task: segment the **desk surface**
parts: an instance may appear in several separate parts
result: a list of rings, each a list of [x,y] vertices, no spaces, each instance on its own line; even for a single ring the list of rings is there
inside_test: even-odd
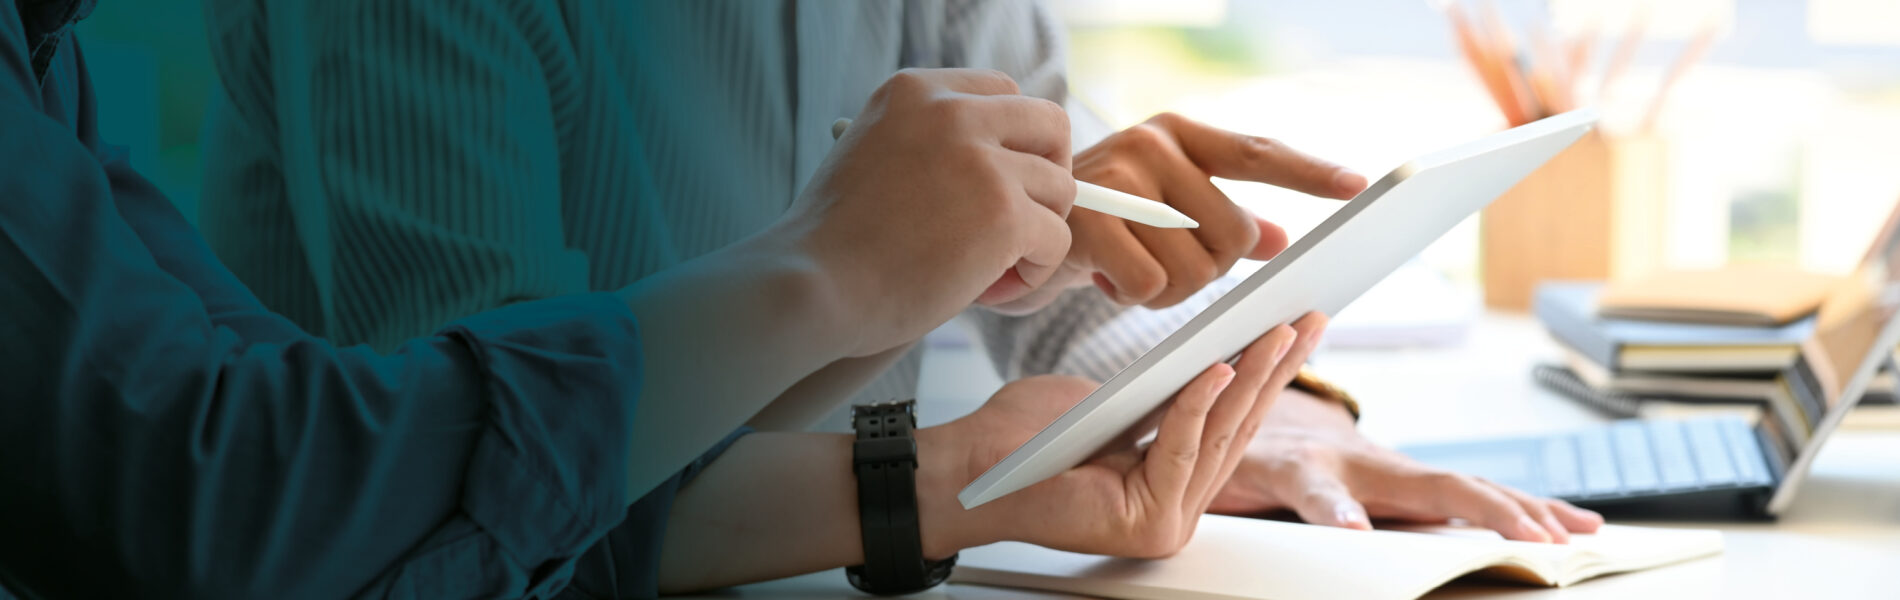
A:
[[[1900,598],[1900,467],[1900,431],[1845,430],[1830,439],[1803,490],[1787,513],[1774,523],[1640,524],[1713,528],[1725,531],[1726,551],[1721,555],[1654,570],[1600,578],[1564,590],[1459,582],[1436,591],[1428,598],[1617,598],[1640,597],[1707,598]],[[1406,350],[1322,350],[1314,366],[1358,396],[1366,413],[1360,425],[1370,438],[1389,444],[1554,431],[1603,420],[1601,416],[1537,387],[1529,375],[1531,365],[1555,355],[1556,349],[1528,317],[1491,314],[1479,319],[1463,344],[1453,348]],[[975,406],[997,385],[977,350],[951,345],[934,347],[928,357],[921,396],[930,408],[928,421],[945,421]],[[840,570],[726,590],[718,597],[827,598],[861,597],[847,586]],[[950,584],[915,596],[922,598],[1061,598],[1065,596]]]

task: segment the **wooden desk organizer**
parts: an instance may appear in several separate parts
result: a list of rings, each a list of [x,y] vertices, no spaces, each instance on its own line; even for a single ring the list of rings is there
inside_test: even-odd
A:
[[[1667,216],[1664,143],[1655,136],[1607,136],[1596,129],[1515,186],[1482,212],[1480,253],[1485,302],[1488,307],[1510,310],[1528,310],[1535,285],[1550,279],[1603,279],[1638,275],[1660,267]]]

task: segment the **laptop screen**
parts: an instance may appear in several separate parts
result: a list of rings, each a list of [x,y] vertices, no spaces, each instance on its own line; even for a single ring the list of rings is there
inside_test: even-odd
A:
[[[1817,313],[1815,330],[1803,344],[1795,365],[1783,372],[1782,387],[1769,404],[1774,417],[1769,431],[1785,460],[1790,460],[1809,443],[1831,414],[1859,397],[1861,390],[1848,390],[1850,385],[1866,386],[1863,380],[1892,354],[1892,342],[1885,345],[1887,353],[1877,352],[1878,340],[1895,316],[1896,303],[1900,300],[1900,235],[1896,235],[1894,221],[1883,230],[1859,266],[1828,294]]]
[[[1794,450],[1795,460],[1788,475],[1798,480],[1817,451],[1818,442],[1862,394],[1878,368],[1893,359],[1900,327],[1896,327],[1896,312],[1900,310],[1900,206],[1895,211],[1858,267],[1831,292],[1817,313],[1815,332],[1802,346],[1797,364],[1785,374],[1783,396],[1770,403],[1780,431],[1771,431],[1771,437],[1782,437],[1783,451]],[[1770,508],[1771,512],[1786,501],[1785,489]]]
[[[1858,384],[1863,387],[1874,369],[1891,357],[1893,347],[1890,342],[1883,348],[1876,348],[1900,306],[1900,258],[1900,235],[1896,235],[1896,223],[1891,219],[1856,270],[1825,299],[1818,313],[1815,333],[1802,347],[1802,354],[1814,379],[1814,387],[1830,412],[1844,403],[1858,398],[1845,398],[1850,384]]]

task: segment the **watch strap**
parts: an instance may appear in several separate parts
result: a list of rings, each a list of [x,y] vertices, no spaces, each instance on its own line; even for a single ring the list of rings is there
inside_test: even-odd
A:
[[[1308,367],[1303,365],[1295,377],[1288,385],[1292,387],[1306,392],[1324,400],[1339,403],[1355,422],[1359,421],[1361,413],[1357,400],[1343,389],[1320,377]]]
[[[862,548],[865,560],[863,565],[847,568],[847,577],[854,587],[872,594],[904,594],[929,588],[947,579],[956,557],[940,561],[928,561],[923,555],[916,494],[917,447],[914,436],[915,422],[914,401],[854,406],[852,415],[855,438],[853,446],[853,468],[857,479]]]

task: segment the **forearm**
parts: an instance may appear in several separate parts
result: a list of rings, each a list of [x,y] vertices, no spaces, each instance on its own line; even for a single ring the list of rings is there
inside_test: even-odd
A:
[[[870,356],[844,359],[834,362],[796,383],[757,414],[747,425],[759,431],[803,431],[815,425],[841,403],[847,400],[884,372],[914,348],[916,344],[908,344]]]
[[[852,437],[845,434],[755,433],[740,440],[680,494],[667,523],[660,572],[661,593],[675,593],[728,586],[863,563],[855,476],[852,471]],[[961,456],[946,448],[942,427],[917,431],[920,466],[917,473],[920,526],[925,557],[939,560],[960,550],[998,540],[997,519],[983,508],[966,512],[955,500]]]
[[[641,323],[641,342],[649,350],[636,421],[629,492],[636,497],[671,475],[734,428],[751,420],[766,404],[806,376],[847,355],[855,342],[854,331],[841,316],[848,313],[845,300],[818,264],[770,231],[641,280],[619,292]]]
[[[202,300],[207,315],[215,326],[229,328],[251,342],[288,342],[303,336],[305,332],[289,320],[268,310],[218,259],[198,233],[151,182],[133,170],[124,159],[113,159],[104,164],[116,209],[151,254],[153,260],[161,270],[193,289]]]

